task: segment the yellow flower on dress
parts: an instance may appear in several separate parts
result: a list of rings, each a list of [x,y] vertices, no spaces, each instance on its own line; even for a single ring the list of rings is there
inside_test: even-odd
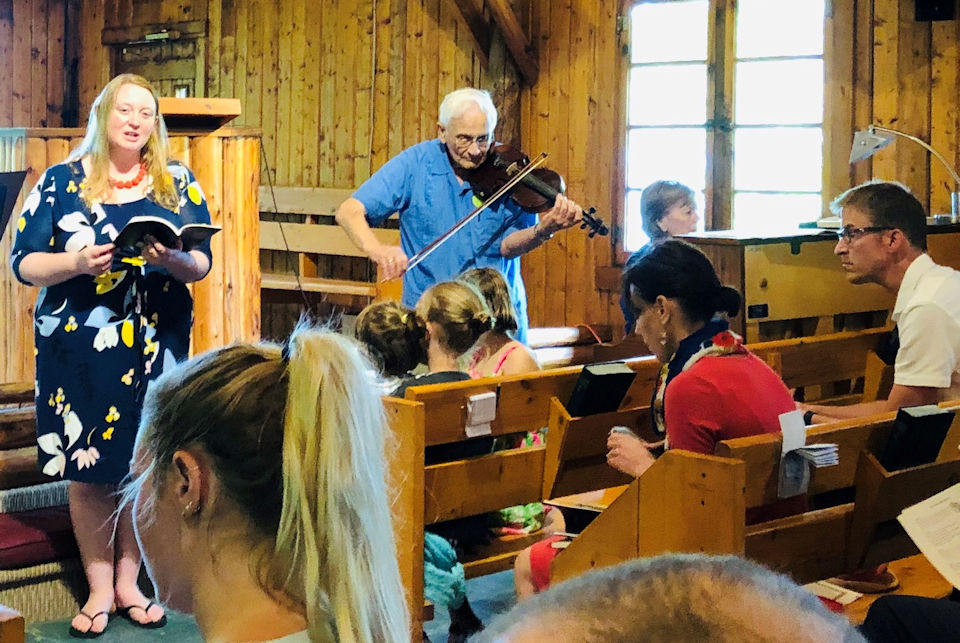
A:
[[[53,236],[52,235],[49,242],[49,246],[52,247],[55,245],[55,237]]]
[[[130,368],[127,373],[121,376],[121,380],[124,384],[128,386],[132,385],[133,381],[134,369]]]
[[[134,326],[132,320],[124,320],[121,327],[121,339],[126,347],[132,347],[134,340]]]
[[[18,231],[22,233],[25,228],[26,222],[26,221],[25,217],[21,216],[20,216],[18,220]]]
[[[96,294],[100,295],[111,291],[116,288],[118,284],[122,281],[126,274],[124,269],[119,271],[109,271],[96,276],[94,279],[96,286]]]
[[[120,262],[132,265],[136,267],[143,267],[146,263],[145,259],[141,255],[136,257],[123,257]]]
[[[113,435],[114,427],[110,426],[107,430],[102,433],[102,438],[105,440],[111,440]]]
[[[75,193],[78,191],[78,187],[74,180],[71,179],[68,184],[66,190],[66,192],[71,193]]]
[[[53,407],[57,404],[54,400],[54,396],[51,392],[48,402],[49,407]]]
[[[68,320],[64,327],[65,332],[71,332],[77,330],[78,326],[75,317],[72,315],[68,317]]]
[[[115,422],[120,418],[120,414],[115,406],[110,406],[107,414],[104,419],[108,422]]]
[[[146,356],[157,352],[158,345],[151,337],[145,337],[145,347],[143,353]]]
[[[202,201],[203,197],[198,185],[195,182],[190,184],[187,188],[187,195],[191,202],[192,202],[196,205],[200,205]]]

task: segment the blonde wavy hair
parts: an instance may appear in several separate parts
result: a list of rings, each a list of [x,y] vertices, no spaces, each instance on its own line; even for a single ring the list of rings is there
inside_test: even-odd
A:
[[[68,161],[78,161],[87,155],[90,159],[90,172],[84,181],[80,196],[88,206],[108,199],[112,190],[109,180],[109,166],[110,144],[107,132],[110,115],[115,106],[117,93],[125,85],[132,84],[148,90],[153,97],[156,115],[156,124],[141,152],[141,161],[145,166],[152,183],[150,197],[164,208],[175,210],[179,203],[179,194],[168,168],[168,137],[164,119],[160,113],[156,92],[147,79],[135,74],[120,74],[109,81],[94,101],[90,111],[85,135],[79,146],[68,156]]]
[[[229,500],[212,506],[212,512],[241,511],[248,527],[252,569],[262,587],[282,604],[294,603],[305,614],[311,640],[352,642],[393,641],[409,639],[409,619],[398,567],[389,505],[385,456],[389,435],[383,405],[368,373],[370,367],[353,340],[333,332],[299,326],[288,342],[288,357],[275,344],[237,344],[205,354],[160,377],[148,390],[135,452],[144,469],[124,488],[124,505],[138,506],[141,520],[154,516],[153,504],[177,450],[188,448],[203,450]],[[214,538],[219,520],[211,518],[210,535]]]

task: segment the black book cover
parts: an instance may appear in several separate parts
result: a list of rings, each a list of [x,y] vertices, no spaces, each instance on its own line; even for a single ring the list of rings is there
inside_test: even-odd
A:
[[[220,226],[199,223],[187,224],[178,228],[171,222],[160,217],[150,216],[135,216],[130,219],[117,236],[113,243],[119,248],[142,248],[145,235],[151,235],[165,246],[172,248],[178,247],[178,240],[182,241],[183,250],[190,250],[211,237],[217,232],[221,230]]]
[[[951,410],[942,409],[935,405],[923,405],[912,407],[904,407],[899,410],[891,430],[889,439],[879,460],[881,465],[889,472],[935,462],[956,413]]]
[[[570,399],[566,406],[569,413],[576,417],[616,411],[637,374],[623,362],[608,363],[587,365],[583,368],[571,394]]]

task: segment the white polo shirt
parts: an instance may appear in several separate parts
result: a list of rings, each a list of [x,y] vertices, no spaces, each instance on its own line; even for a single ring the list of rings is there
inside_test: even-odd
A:
[[[891,319],[898,325],[900,345],[895,364],[894,383],[906,386],[933,387],[941,389],[939,400],[960,399],[960,273],[948,267],[938,265],[926,254],[922,254],[909,265],[900,286]]]

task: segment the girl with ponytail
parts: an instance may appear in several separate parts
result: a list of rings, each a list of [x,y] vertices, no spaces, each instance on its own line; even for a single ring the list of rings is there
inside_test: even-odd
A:
[[[240,344],[209,352],[165,374],[149,389],[134,453],[132,477],[123,499],[133,506],[137,535],[160,599],[181,610],[194,612],[206,641],[395,641],[409,639],[409,621],[397,564],[388,499],[384,446],[389,439],[382,403],[368,373],[371,369],[353,341],[337,334],[300,326],[285,346]]]
[[[737,437],[780,432],[779,415],[796,409],[792,396],[778,375],[744,347],[742,339],[731,331],[723,313],[733,316],[740,312],[741,296],[735,289],[721,284],[710,261],[699,249],[679,240],[665,239],[650,244],[631,256],[623,276],[623,299],[629,302],[636,319],[636,331],[663,365],[651,405],[655,431],[665,439],[653,445],[630,433],[611,431],[607,441],[609,466],[639,478],[655,461],[654,450],[674,448],[712,455],[718,441]],[[519,555],[515,564],[515,583],[519,598],[524,598],[549,586],[550,564],[557,551],[553,546],[558,535],[531,546]],[[804,510],[804,500],[799,503],[790,502],[749,514],[747,520]]]
[[[436,383],[465,380],[471,377],[460,369],[458,359],[474,346],[482,335],[494,327],[494,319],[482,295],[474,286],[456,281],[449,281],[436,284],[423,293],[416,306],[415,314],[425,329],[424,337],[428,374],[403,379],[392,395],[403,398],[408,387]]]

